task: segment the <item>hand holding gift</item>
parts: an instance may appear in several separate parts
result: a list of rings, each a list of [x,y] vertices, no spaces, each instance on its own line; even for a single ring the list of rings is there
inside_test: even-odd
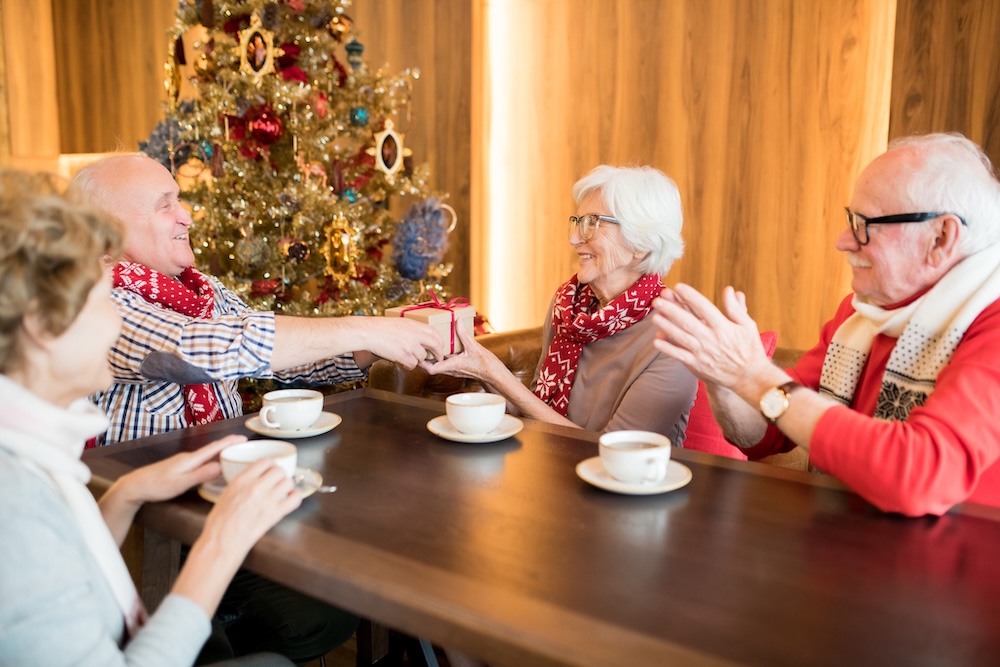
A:
[[[386,309],[385,317],[404,317],[431,325],[440,334],[446,353],[446,358],[463,350],[462,342],[457,332],[460,327],[471,337],[474,333],[475,308],[469,305],[466,299],[460,297],[443,302],[431,291],[431,301],[409,306],[404,306]]]

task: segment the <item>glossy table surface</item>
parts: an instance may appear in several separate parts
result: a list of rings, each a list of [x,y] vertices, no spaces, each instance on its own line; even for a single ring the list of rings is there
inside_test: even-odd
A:
[[[297,440],[300,465],[317,470],[338,492],[310,497],[257,544],[245,566],[270,578],[398,629],[503,665],[563,664],[584,665],[1000,665],[1000,511],[969,504],[944,517],[912,519],[880,513],[831,478],[675,449],[674,458],[691,468],[694,478],[684,488],[660,495],[626,496],[592,487],[575,475],[576,464],[597,454],[596,434],[531,422],[514,438],[491,444],[458,444],[430,434],[426,422],[443,412],[443,403],[366,389],[328,397],[326,409],[343,417],[343,423],[328,434]],[[261,438],[244,427],[245,417],[99,449],[84,455],[99,487],[137,466],[235,432]],[[146,506],[137,518],[146,528],[187,543],[196,536],[211,505],[192,492],[174,501]]]

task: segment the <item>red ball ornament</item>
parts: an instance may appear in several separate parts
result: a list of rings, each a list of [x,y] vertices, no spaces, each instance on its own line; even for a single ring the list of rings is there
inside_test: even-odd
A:
[[[276,293],[279,286],[278,280],[269,279],[264,280],[256,280],[251,283],[251,297],[261,297]]]
[[[276,112],[268,106],[258,106],[247,111],[245,118],[247,128],[251,136],[263,145],[270,145],[279,139],[283,131],[283,124]]]

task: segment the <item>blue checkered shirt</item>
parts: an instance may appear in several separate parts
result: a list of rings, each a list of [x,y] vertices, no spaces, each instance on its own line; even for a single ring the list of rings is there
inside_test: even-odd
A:
[[[98,446],[188,427],[183,394],[184,384],[211,383],[225,419],[242,415],[242,400],[236,384],[240,378],[273,378],[286,382],[303,381],[315,384],[331,384],[365,379],[366,373],[358,368],[351,354],[277,372],[269,369],[275,336],[274,312],[254,312],[235,294],[226,288],[214,277],[208,276],[214,292],[213,319],[195,319],[164,308],[131,291],[119,288],[112,290],[112,298],[124,320],[121,335],[109,355],[116,382],[108,391],[96,394],[90,398],[109,415],[110,429],[97,439]]]

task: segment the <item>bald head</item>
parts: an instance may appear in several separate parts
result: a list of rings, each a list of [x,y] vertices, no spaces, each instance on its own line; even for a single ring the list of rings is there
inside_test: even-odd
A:
[[[192,219],[179,200],[179,188],[169,171],[153,159],[140,154],[125,154],[103,158],[85,167],[73,179],[71,187],[91,205],[107,212],[120,220],[126,229],[125,260],[139,263],[165,274],[175,276],[195,262],[187,232]]]

